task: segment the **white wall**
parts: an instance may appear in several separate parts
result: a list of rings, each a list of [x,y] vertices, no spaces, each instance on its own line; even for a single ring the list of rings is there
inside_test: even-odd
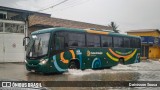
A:
[[[3,30],[4,32],[0,32],[0,62],[24,62],[25,56],[25,50],[23,46],[23,38],[25,37],[25,33],[18,33],[10,32],[6,32],[7,31],[6,29],[13,29],[14,27],[12,28],[12,26],[8,28],[7,27],[6,25],[6,28],[4,24],[3,28],[4,26],[4,30]],[[0,22],[14,24],[16,24],[24,26],[25,24],[24,22],[18,21],[4,20],[0,20]],[[21,29],[23,30],[26,28]]]

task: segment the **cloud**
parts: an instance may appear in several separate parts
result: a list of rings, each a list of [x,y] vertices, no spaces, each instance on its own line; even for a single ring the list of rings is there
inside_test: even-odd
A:
[[[16,2],[19,2],[21,0],[0,0],[0,4],[1,6],[12,7],[16,8],[17,6],[16,7]]]

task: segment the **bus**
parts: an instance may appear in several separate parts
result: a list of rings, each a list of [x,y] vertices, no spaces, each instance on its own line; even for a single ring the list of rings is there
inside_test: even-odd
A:
[[[141,41],[140,37],[135,36],[131,36],[117,33],[103,31],[89,30],[91,29],[85,30],[81,29],[67,28],[60,27],[58,28],[52,28],[44,29],[32,32],[30,36],[28,37],[29,41],[26,47],[26,61],[25,59],[26,69],[29,71],[39,72],[46,73],[62,73],[66,71],[68,71],[68,69],[82,69],[80,70],[89,69],[98,69],[111,67],[116,65],[120,63],[125,65],[140,62]],[[25,37],[24,39],[24,43],[25,41],[27,37]]]

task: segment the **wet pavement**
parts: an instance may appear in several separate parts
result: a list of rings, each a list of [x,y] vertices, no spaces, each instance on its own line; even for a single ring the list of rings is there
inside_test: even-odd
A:
[[[69,71],[62,74],[55,74],[45,75],[40,73],[36,73],[28,72],[25,68],[24,64],[22,63],[4,63],[0,64],[0,80],[4,80],[25,81],[160,81],[160,62],[158,61],[153,61],[149,60],[147,61],[138,63],[127,65],[123,65],[119,64],[118,66],[113,67],[110,69],[94,70],[88,69],[83,71],[79,70],[69,70]],[[152,90],[159,90],[160,88],[144,87],[127,88],[123,87],[96,87],[98,88],[92,87],[48,87],[49,90],[58,90],[56,89],[65,90],[89,90],[117,90],[121,89],[126,90],[137,90],[135,89],[144,90],[142,89],[147,90],[145,89]]]

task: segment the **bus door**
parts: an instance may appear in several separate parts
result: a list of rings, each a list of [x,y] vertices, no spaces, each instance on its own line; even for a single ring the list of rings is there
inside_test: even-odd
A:
[[[66,62],[64,62],[63,58],[64,60],[67,56],[67,53],[65,51],[65,37],[63,36],[54,35],[55,44],[54,45],[54,55],[56,55],[56,61],[59,67],[61,67],[63,69],[68,68],[68,66],[69,60],[68,63]]]

